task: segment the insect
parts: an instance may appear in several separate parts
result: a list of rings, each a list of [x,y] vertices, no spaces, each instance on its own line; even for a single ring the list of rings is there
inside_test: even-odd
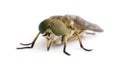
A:
[[[63,52],[67,55],[72,55],[70,54],[66,51],[66,46],[68,41],[76,39],[78,39],[80,46],[80,47],[86,51],[92,51],[92,49],[88,49],[84,48],[80,35],[86,31],[87,30],[93,31],[96,32],[103,32],[103,29],[102,29],[97,25],[89,22],[78,16],[74,15],[65,15],[63,16],[52,16],[44,20],[40,23],[38,28],[39,30],[38,34],[36,36],[32,42],[27,44],[20,43],[21,45],[26,46],[28,47],[24,47],[18,48],[16,49],[28,49],[33,48],[34,45],[37,39],[40,34],[43,34],[44,37],[46,37],[47,43],[47,51],[51,50],[50,49],[51,44],[64,44]],[[30,45],[32,46],[27,46]]]

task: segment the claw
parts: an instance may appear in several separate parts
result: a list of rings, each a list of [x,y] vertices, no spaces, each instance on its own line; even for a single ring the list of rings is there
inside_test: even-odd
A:
[[[83,49],[86,51],[92,51],[94,49],[90,49],[82,48]]]
[[[69,56],[72,54],[67,53],[69,52],[64,51],[65,54]]]

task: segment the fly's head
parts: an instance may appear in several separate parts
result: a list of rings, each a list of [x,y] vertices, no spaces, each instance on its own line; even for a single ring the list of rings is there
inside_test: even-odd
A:
[[[66,34],[67,32],[67,28],[64,23],[60,20],[56,19],[46,19],[40,23],[39,28],[40,33],[43,34],[43,35],[48,37],[49,38],[53,38],[55,36],[61,36]]]

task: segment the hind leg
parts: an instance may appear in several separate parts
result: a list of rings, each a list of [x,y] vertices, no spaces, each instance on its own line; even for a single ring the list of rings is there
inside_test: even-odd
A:
[[[79,33],[75,32],[76,35],[79,41],[81,48],[85,50],[86,51],[92,51],[92,49],[88,49],[84,48],[83,43],[82,45],[82,41],[80,37]]]

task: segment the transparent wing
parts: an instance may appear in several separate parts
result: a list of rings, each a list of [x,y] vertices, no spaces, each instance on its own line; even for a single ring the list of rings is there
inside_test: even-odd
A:
[[[89,30],[99,32],[103,32],[103,29],[101,28],[97,25],[89,22],[78,16],[74,15],[64,15],[70,17],[74,22],[74,27],[78,29],[85,30]]]

